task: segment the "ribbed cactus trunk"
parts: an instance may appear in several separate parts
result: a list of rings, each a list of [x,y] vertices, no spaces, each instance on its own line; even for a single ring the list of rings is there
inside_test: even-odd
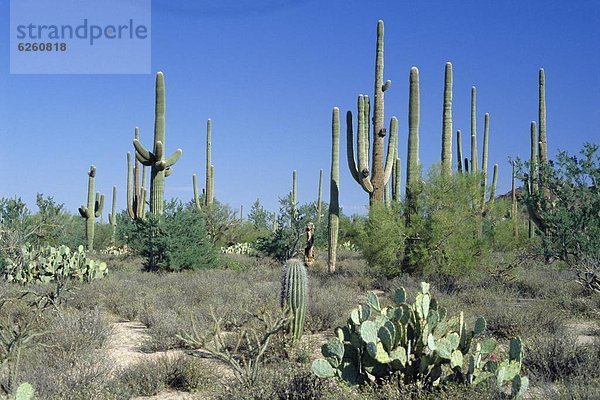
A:
[[[375,70],[374,101],[372,124],[373,145],[370,144],[370,101],[368,95],[359,95],[358,100],[357,156],[359,164],[355,162],[352,114],[348,111],[347,118],[347,151],[349,168],[352,176],[369,195],[370,205],[374,202],[383,202],[384,189],[389,180],[397,146],[397,122],[394,117],[390,123],[390,133],[384,166],[384,143],[387,132],[384,126],[384,93],[391,85],[391,81],[383,82],[384,62],[384,22],[380,20],[377,27],[376,64]],[[372,159],[371,168],[369,168],[369,154],[372,150]]]
[[[111,245],[115,245],[116,237],[116,186],[113,186],[112,197],[112,211],[108,216],[109,218],[109,222],[111,226]]]
[[[297,171],[293,169],[293,177],[291,197],[291,224],[292,228],[295,224],[294,223],[296,219],[297,213]]]
[[[444,93],[443,110],[442,137],[441,165],[442,173],[448,176],[452,174],[452,137],[453,133],[452,120],[452,99],[453,79],[452,64],[448,62],[445,67]]]
[[[138,139],[134,139],[133,143],[136,150],[136,158],[144,165],[151,167],[150,208],[151,213],[155,216],[159,216],[163,214],[164,206],[164,191],[165,177],[170,175],[172,171],[171,168],[176,162],[182,154],[181,148],[166,159],[164,158],[165,144],[165,86],[163,72],[158,72],[156,76],[156,85],[154,143],[153,152],[149,152],[141,143]]]
[[[281,293],[281,308],[289,308],[292,318],[290,322],[290,327],[289,331],[293,341],[297,341],[302,337],[307,305],[308,286],[306,269],[304,265],[301,261],[294,259],[289,259],[283,267]]]
[[[529,178],[527,184],[529,185],[529,189],[530,193],[538,193],[537,175],[538,177],[538,143],[536,122],[532,120],[530,127],[530,136],[531,146],[530,153],[530,165]],[[535,224],[530,215],[528,226],[529,239],[533,239],[535,236]]]
[[[193,197],[195,205],[197,210],[201,210],[202,208],[202,204],[198,190],[197,178],[196,174],[192,174],[193,186]]]
[[[420,179],[419,160],[419,135],[420,113],[419,71],[416,67],[412,67],[410,72],[409,95],[409,104],[408,121],[409,127],[408,142],[407,165],[406,172],[407,176],[406,189],[406,206],[405,213],[406,225],[410,226],[412,214],[416,213],[417,207],[417,193]]]
[[[317,217],[317,223],[320,223],[322,216],[322,187],[323,175],[323,171],[324,170],[320,169],[319,175],[318,194],[316,207]],[[338,124],[339,126],[339,122],[338,120]]]
[[[495,199],[496,193],[497,182],[498,172],[498,164],[494,164],[493,171],[492,183],[489,204],[490,208],[493,207]]]
[[[211,150],[211,130],[212,124],[211,119],[207,119],[206,136],[206,170],[205,189],[206,187],[205,206],[210,207],[213,203],[213,177],[212,173]]]
[[[127,199],[127,209],[129,217],[133,220],[145,220],[146,190],[146,167],[144,166],[140,167],[140,163],[136,156],[132,166],[131,155],[128,151],[127,156],[127,191],[126,195]],[[134,140],[139,140],[139,128],[135,127]],[[140,175],[140,169],[141,171],[141,178]]]
[[[340,134],[339,109],[335,106],[332,113],[332,145],[331,160],[330,183],[330,194],[328,218],[328,269],[329,273],[335,272],[336,266],[337,249],[339,226],[339,138]]]
[[[489,134],[489,113],[485,113],[484,120],[484,132],[483,145],[482,168],[482,180],[481,184],[482,190],[482,195],[481,208],[482,214],[485,210],[486,204],[487,176],[488,170],[488,156]]]
[[[539,71],[539,107],[538,111],[539,147],[538,154],[539,152],[539,168],[543,171],[547,168],[548,164],[547,132],[546,127],[546,106],[545,83],[545,72],[542,67]],[[543,176],[539,176],[539,187],[544,198],[548,199],[549,195],[549,191],[546,184],[543,179]]]
[[[471,161],[470,159],[471,171],[473,173],[478,173],[478,155],[476,133],[476,88],[474,85],[471,90]]]
[[[397,157],[394,161],[392,173],[392,198],[393,202],[400,203],[401,199],[401,163],[400,158]]]
[[[461,130],[457,130],[456,135],[457,147],[457,169],[458,173],[462,173],[463,171],[463,162],[462,141],[462,137]]]
[[[99,193],[94,194],[95,188],[95,182],[96,168],[92,165],[88,173],[88,183],[87,206],[82,205],[79,209],[79,213],[86,221],[86,234],[87,250],[92,252],[93,248],[95,226],[95,219],[101,216],[104,203],[104,196]]]

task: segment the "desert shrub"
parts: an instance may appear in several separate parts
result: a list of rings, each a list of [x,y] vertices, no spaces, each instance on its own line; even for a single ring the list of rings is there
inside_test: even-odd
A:
[[[160,270],[167,271],[179,271],[187,269],[203,269],[216,267],[218,259],[216,250],[207,233],[202,214],[191,207],[186,207],[179,201],[170,201],[165,208],[164,215],[160,216],[149,215],[145,221],[136,221],[136,235],[145,238],[141,244],[140,254],[146,258],[146,269],[152,271]]]
[[[399,208],[388,208],[382,204],[374,203],[370,207],[368,220],[365,220],[359,235],[359,246],[368,264],[369,270],[373,275],[391,277],[401,273],[401,256],[400,251],[403,241],[403,224],[401,217]]]
[[[525,365],[531,376],[538,381],[546,382],[565,381],[577,375],[594,375],[598,360],[596,355],[586,346],[577,344],[576,338],[564,330],[555,335],[545,335],[535,336],[526,341],[526,348],[527,356],[525,361]]]
[[[539,165],[539,176],[533,177],[533,181],[539,184],[540,189],[523,191],[523,199],[529,212],[539,229],[545,233],[542,237],[545,255],[549,258],[555,257],[570,263],[575,263],[587,257],[596,260],[600,259],[600,190],[598,182],[600,181],[600,156],[597,145],[586,143],[580,152],[581,156],[571,156],[562,150],[554,161],[549,161],[548,165]],[[529,185],[527,174],[524,170],[530,170],[530,165],[520,165],[520,173],[523,177],[525,187]]]
[[[273,258],[278,261],[283,262],[297,255],[301,246],[301,238],[305,227],[303,226],[304,216],[296,209],[292,219],[292,210],[297,206],[292,204],[291,193],[287,196],[279,199],[280,205],[279,214],[277,220],[277,229],[269,236],[259,238],[256,242],[256,248],[260,253]]]

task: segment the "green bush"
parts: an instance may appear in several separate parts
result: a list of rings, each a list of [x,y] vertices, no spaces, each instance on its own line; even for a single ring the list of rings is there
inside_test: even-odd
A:
[[[165,206],[164,215],[158,217],[150,215],[143,221],[136,221],[134,235],[144,238],[141,242],[134,242],[133,246],[141,245],[141,249],[137,249],[146,260],[145,269],[152,271],[160,270],[167,271],[179,271],[189,269],[199,269],[214,268],[218,266],[218,254],[206,231],[204,219],[201,213],[191,206],[186,207],[179,201],[171,201]]]
[[[401,217],[399,208],[388,208],[383,205],[375,202],[370,208],[368,217],[359,231],[359,247],[368,264],[369,270],[372,274],[379,276],[392,277],[401,273],[401,252],[403,241],[403,221]]]

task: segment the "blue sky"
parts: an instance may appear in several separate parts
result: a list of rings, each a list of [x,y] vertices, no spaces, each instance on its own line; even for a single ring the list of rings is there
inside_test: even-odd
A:
[[[420,159],[425,169],[440,158],[444,64],[451,60],[454,68],[454,129],[463,129],[463,147],[468,150],[470,86],[478,88],[478,142],[481,149],[484,112],[491,114],[490,165],[500,164],[499,193],[510,189],[508,157],[528,157],[530,121],[537,119],[537,76],[539,66],[546,70],[549,150],[552,158],[559,149],[577,152],[585,141],[598,142],[600,115],[600,2],[592,0],[571,1],[403,1],[399,0],[341,1],[182,1],[152,0],[152,75],[9,75],[9,1],[0,0],[1,29],[0,57],[0,196],[19,196],[32,206],[37,192],[53,196],[73,213],[86,200],[87,171],[92,163],[97,166],[97,188],[109,196],[112,185],[119,187],[118,209],[125,207],[126,152],[132,150],[133,128],[139,125],[143,143],[151,146],[154,108],[154,72],[164,70],[167,94],[167,153],[182,147],[183,153],[166,185],[166,196],[191,200],[193,172],[204,182],[204,141],[206,118],[213,119],[213,156],[216,198],[237,209],[242,203],[247,211],[257,196],[269,209],[277,209],[277,199],[291,189],[292,169],[298,170],[299,202],[315,201],[320,167],[329,175],[332,107],[355,111],[357,94],[373,94],[376,20],[385,21],[385,78],[394,82],[386,95],[386,122],[393,115],[399,119],[399,152],[404,166],[406,153],[409,67],[416,66],[420,69],[421,95]],[[348,172],[342,134],[340,201],[346,213],[364,212],[369,199]],[[324,184],[324,198],[329,195]]]

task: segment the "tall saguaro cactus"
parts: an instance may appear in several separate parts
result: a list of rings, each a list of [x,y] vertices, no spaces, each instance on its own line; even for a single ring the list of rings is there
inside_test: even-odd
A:
[[[443,173],[447,175],[452,175],[452,137],[453,133],[452,120],[452,94],[453,80],[452,65],[449,61],[445,67],[444,94],[443,111],[442,134],[441,168]]]
[[[79,213],[86,221],[86,232],[87,250],[92,252],[94,237],[95,219],[101,216],[104,203],[104,196],[97,191],[94,196],[96,168],[92,165],[88,173],[88,185],[87,206],[82,205],[79,209]]]
[[[370,203],[383,201],[384,189],[389,180],[397,146],[397,120],[393,117],[390,126],[390,136],[388,142],[386,161],[384,166],[384,141],[387,133],[384,127],[384,93],[391,85],[391,80],[383,82],[384,62],[384,24],[380,19],[377,26],[376,62],[375,69],[374,102],[372,121],[373,129],[372,133],[373,137],[371,170],[369,169],[370,131],[370,103],[368,95],[360,95],[358,99],[358,114],[357,145],[358,167],[355,161],[353,143],[352,113],[348,112],[347,117],[347,149],[349,169],[353,177],[369,195]]]
[[[410,225],[411,219],[411,215],[415,213],[417,208],[417,195],[420,177],[419,154],[419,135],[420,113],[419,71],[416,67],[412,67],[410,73],[409,98],[409,110],[408,114],[409,122],[407,164],[406,175],[407,173],[406,190],[406,212],[405,210],[406,226]]]
[[[316,208],[317,216],[317,220],[318,224],[321,220],[322,214],[322,188],[323,174],[323,170],[321,169],[320,168],[319,177],[318,194]]]
[[[401,199],[401,162],[398,156],[394,161],[392,173],[392,200],[397,203],[400,203]]]
[[[111,245],[115,245],[116,233],[116,190],[117,190],[116,186],[113,186],[112,195],[112,212],[108,214],[109,220],[109,222],[111,226]]]
[[[154,140],[153,152],[151,152],[144,147],[138,139],[134,139],[133,143],[136,151],[136,157],[143,165],[151,167],[150,210],[153,215],[158,216],[163,215],[164,203],[164,190],[165,178],[171,174],[171,168],[177,161],[182,153],[181,149],[176,150],[172,155],[167,158],[164,157],[165,148],[165,86],[163,72],[158,72],[156,76],[156,86]]]
[[[516,189],[516,178],[515,167],[515,163],[513,160],[512,165],[512,174],[511,197],[511,217],[513,224],[513,235],[517,238],[519,233],[518,230],[518,217],[517,213],[518,211]]]
[[[536,122],[531,120],[530,133],[531,144],[530,155],[530,165],[529,178],[527,183],[528,187],[529,193],[537,193],[538,191],[537,177],[538,171],[538,143]],[[532,239],[535,235],[535,224],[530,214],[528,230],[529,230],[529,238]]]
[[[339,109],[334,106],[332,114],[332,147],[331,160],[330,183],[330,194],[328,218],[328,269],[329,273],[335,272],[336,266],[337,247],[339,227],[339,138],[340,134]]]
[[[486,192],[487,184],[488,162],[488,157],[489,135],[489,113],[485,113],[484,120],[484,132],[483,145],[482,168],[482,181],[481,185],[482,189],[482,196],[481,211],[484,212],[486,205]]]
[[[211,161],[211,144],[212,124],[211,119],[207,119],[206,138],[206,172],[205,187],[206,189],[205,204],[208,208],[212,205],[214,197],[214,188],[213,186],[214,182],[213,171],[213,167]]]
[[[291,200],[292,204],[291,205],[291,226],[294,226],[294,223],[296,219],[297,211],[297,171],[293,170]]]
[[[476,88],[474,85],[471,90],[471,158],[470,162],[471,166],[471,173],[478,173],[478,154],[477,150],[476,127]]]
[[[127,156],[127,208],[129,216],[132,220],[145,220],[146,204],[146,167],[144,166],[140,167],[140,163],[136,157],[132,166],[131,155],[128,151]],[[135,129],[134,139],[139,140],[139,129],[137,126]],[[142,170],[140,179],[140,169]]]

